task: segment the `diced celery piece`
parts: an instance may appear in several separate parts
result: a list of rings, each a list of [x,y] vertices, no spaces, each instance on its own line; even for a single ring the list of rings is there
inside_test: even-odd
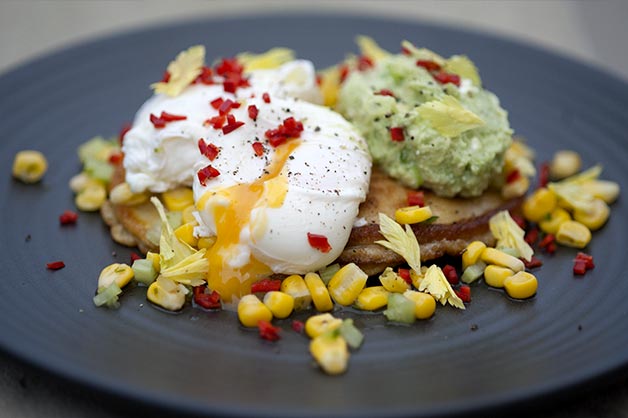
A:
[[[112,151],[119,149],[119,147],[115,140],[107,140],[101,137],[94,137],[77,148],[80,161],[85,164],[87,160],[93,160],[106,161]]]
[[[340,335],[345,339],[347,343],[351,348],[356,349],[360,347],[364,339],[364,336],[361,332],[353,323],[352,319],[349,318],[344,320],[339,328]]]
[[[113,283],[94,296],[93,301],[95,305],[99,307],[104,305],[110,308],[118,308],[120,305],[118,299],[118,295],[122,293],[122,290],[114,283]]]
[[[482,277],[486,265],[483,261],[479,261],[474,264],[467,267],[464,271],[461,277],[461,282],[468,284],[473,282]]]
[[[92,178],[106,182],[110,182],[113,175],[114,169],[112,165],[105,161],[101,161],[94,158],[90,158],[84,161],[84,169]]]
[[[384,312],[384,314],[389,321],[411,324],[416,320],[415,312],[415,303],[399,293],[391,293],[388,298],[388,307]]]
[[[135,280],[139,282],[144,284],[149,285],[156,279],[158,274],[154,267],[152,260],[144,259],[138,259],[133,262],[132,268],[134,273]]]
[[[166,215],[167,219],[173,230],[174,230],[181,226],[182,224],[182,213],[179,211],[170,211],[166,213]]]
[[[329,282],[336,272],[340,270],[340,266],[337,262],[324,268],[319,271],[319,275],[325,284],[327,286]]]

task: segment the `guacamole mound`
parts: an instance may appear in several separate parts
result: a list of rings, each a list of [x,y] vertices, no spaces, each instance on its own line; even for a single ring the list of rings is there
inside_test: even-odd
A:
[[[366,139],[374,161],[391,176],[412,188],[425,187],[444,197],[460,196],[467,197],[479,195],[493,184],[501,182],[504,154],[511,142],[512,133],[505,110],[501,108],[497,96],[482,88],[474,64],[464,56],[454,56],[447,60],[427,50],[413,48],[409,54],[387,55],[378,60],[372,69],[352,72],[342,85],[338,97],[337,110],[353,123]],[[435,61],[450,74],[460,75],[460,86],[450,83],[440,84],[434,77],[435,72],[418,65],[416,61],[427,57],[431,61]],[[402,128],[403,140],[398,137],[399,129],[394,129],[391,136],[391,128]]]

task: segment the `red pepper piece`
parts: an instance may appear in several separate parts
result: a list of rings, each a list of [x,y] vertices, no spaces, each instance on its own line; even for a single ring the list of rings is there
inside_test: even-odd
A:
[[[206,286],[204,285],[193,287],[193,299],[196,304],[206,309],[221,309],[221,299],[219,293],[215,291],[208,293],[206,291]]]
[[[199,180],[200,184],[204,186],[206,185],[207,180],[218,176],[220,175],[220,172],[216,169],[210,165],[209,165],[198,171],[197,175]]]
[[[270,103],[271,101],[269,94],[266,92],[265,91],[262,95],[262,98],[265,103]]]
[[[541,241],[539,244],[539,248],[543,249],[547,252],[551,254],[555,252],[555,236],[552,234],[547,234]]]
[[[460,77],[457,75],[444,72],[441,72],[443,71],[433,74],[434,79],[440,83],[442,84],[451,83],[457,86],[460,86]]]
[[[120,146],[122,146],[126,135],[131,129],[132,127],[131,123],[128,123],[128,122],[124,124],[123,125],[119,133],[118,140]]]
[[[509,184],[514,182],[520,179],[521,177],[520,171],[517,169],[515,169],[508,174],[506,178],[506,183]]]
[[[390,127],[390,132],[391,140],[395,142],[403,142],[405,138],[404,135],[403,128],[399,127],[392,127],[391,129]]]
[[[276,147],[284,143],[291,138],[298,138],[303,130],[303,125],[301,121],[297,121],[292,117],[288,117],[290,118],[285,119],[282,124],[275,129],[270,129],[265,132],[265,136],[268,140],[271,146]]]
[[[554,254],[556,251],[556,246],[555,242],[552,242],[545,247],[545,251],[549,254]]]
[[[425,68],[427,71],[432,72],[437,71],[441,69],[441,66],[437,63],[433,61],[429,60],[417,60],[416,63],[417,66]]]
[[[404,281],[410,285],[412,285],[412,283],[410,273],[410,269],[400,268],[398,270],[398,274]]]
[[[135,252],[131,252],[130,257],[131,264],[135,261],[143,258],[140,255]]]
[[[60,224],[63,225],[71,225],[76,224],[78,218],[78,214],[77,213],[70,210],[65,210],[59,217]]]
[[[256,121],[257,117],[259,112],[257,107],[254,105],[249,105],[247,109],[250,120],[251,119],[254,121]]]
[[[341,83],[343,83],[348,75],[349,73],[349,69],[347,65],[343,65],[339,68],[340,82]]]
[[[230,112],[232,108],[238,108],[240,107],[240,103],[235,102],[229,99],[225,100],[224,100],[218,108],[219,114],[224,115]]]
[[[270,341],[276,341],[281,338],[280,333],[280,328],[273,326],[269,321],[260,320],[258,323],[259,334],[262,339]]]
[[[256,155],[260,157],[264,154],[265,150],[265,149],[262,143],[258,142],[254,142],[253,144],[252,142],[252,147]]]
[[[206,144],[203,138],[200,138],[198,142],[198,146],[201,154],[205,156],[211,161],[213,161],[217,156],[220,150],[217,146],[212,143]]]
[[[316,84],[320,87],[322,82],[322,76],[319,74],[318,73],[315,77]]]
[[[299,333],[303,333],[305,325],[304,322],[294,319],[296,320],[292,320],[291,324],[291,328],[296,332]]]
[[[539,233],[539,232],[538,228],[534,227],[527,231],[527,232],[524,238],[525,242],[532,246],[535,244],[538,239]]]
[[[576,259],[575,261],[574,259],[573,274],[576,275],[583,275],[585,274],[587,270],[586,265],[586,261],[584,260],[580,260]]]
[[[357,63],[357,67],[359,71],[365,71],[373,67],[374,66],[374,62],[369,57],[365,56],[360,56]]]
[[[525,230],[527,226],[525,219],[523,217],[516,214],[512,214],[512,212],[510,215],[515,222],[521,229]]]
[[[153,124],[156,129],[158,129],[162,128],[166,126],[166,122],[164,120],[157,116],[151,113],[149,117],[151,123]]]
[[[225,100],[219,97],[211,101],[210,100],[210,104],[214,109],[218,110],[223,103],[224,101]]]
[[[179,121],[188,119],[187,118],[187,116],[168,113],[164,111],[162,111],[160,117],[160,118],[166,122]]]
[[[226,117],[223,115],[219,115],[208,119],[204,122],[204,125],[210,125],[215,129],[221,129],[224,125],[226,121]]]
[[[323,235],[315,234],[308,232],[307,236],[310,246],[318,250],[323,253],[328,253],[332,248],[328,241],[327,237]]]
[[[462,301],[467,303],[471,302],[471,288],[467,285],[461,285],[459,288],[454,290],[456,294]]]
[[[229,123],[225,126],[223,126],[222,130],[224,135],[226,135],[244,125],[244,122],[238,121],[234,121],[233,123]]]
[[[447,280],[450,284],[455,285],[459,283],[459,279],[456,270],[453,266],[449,265],[445,265],[442,269],[443,272]]]
[[[217,74],[225,76],[231,73],[241,74],[244,69],[242,65],[238,62],[236,58],[223,58],[219,64],[215,68]]]
[[[257,293],[275,291],[279,291],[281,287],[281,280],[277,279],[272,279],[266,278],[252,284],[251,289],[251,293]]]
[[[213,73],[212,69],[208,67],[204,66],[202,68],[201,74],[195,79],[194,83],[198,83],[202,84],[209,85],[213,84],[213,78],[212,80]]]
[[[165,71],[162,77],[161,82],[166,83],[168,83],[171,77],[171,74],[167,71]]]
[[[549,181],[550,174],[550,170],[549,163],[545,162],[540,165],[539,172],[539,188],[546,187]]]
[[[408,206],[417,206],[424,207],[425,205],[424,196],[424,192],[422,191],[409,191],[407,195],[407,198]]]
[[[121,163],[123,159],[123,154],[120,152],[114,152],[109,155],[108,162],[113,165],[116,165]]]
[[[593,256],[587,254],[579,251],[576,257],[576,260],[582,260],[586,262],[586,264],[587,270],[592,269],[595,267]]]
[[[407,48],[404,46],[402,46],[401,49],[401,53],[404,55],[411,55],[411,51]]]
[[[57,270],[61,269],[65,267],[65,263],[62,261],[54,261],[56,262],[47,263],[46,265],[47,269],[52,270]]]
[[[533,256],[532,256],[530,261],[524,260],[526,259],[521,259],[522,263],[523,262],[526,269],[531,269],[543,266],[543,262],[539,259]]]
[[[391,90],[387,89],[381,89],[380,91],[376,92],[375,91],[375,95],[389,96],[395,98],[395,96],[393,92]]]

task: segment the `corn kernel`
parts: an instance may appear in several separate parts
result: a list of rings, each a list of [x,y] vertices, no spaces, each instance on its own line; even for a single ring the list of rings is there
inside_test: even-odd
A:
[[[601,199],[596,198],[592,203],[589,211],[586,211],[575,209],[573,214],[574,220],[581,223],[591,230],[594,231],[602,227],[608,219],[610,215],[610,207]]]
[[[333,303],[330,296],[329,291],[319,275],[315,273],[306,273],[304,280],[311,296],[313,304],[317,311],[322,312],[333,310]]]
[[[395,211],[395,220],[400,224],[413,224],[417,223],[422,222],[432,217],[432,212],[429,206],[419,207],[421,206],[409,206],[400,208]]]
[[[334,274],[329,283],[328,288],[331,296],[336,303],[345,306],[351,305],[357,298],[359,294],[365,286],[368,278],[368,275],[357,266],[353,262],[342,267],[339,271]]]
[[[216,237],[202,237],[198,239],[197,244],[197,248],[199,249],[203,249],[203,248],[207,249],[212,248],[216,241]]]
[[[294,298],[286,293],[277,291],[269,291],[264,296],[263,303],[268,307],[274,317],[281,319],[287,318],[292,312],[294,308]]]
[[[415,315],[417,319],[427,319],[431,317],[434,313],[436,308],[436,302],[433,296],[429,294],[421,292],[409,290],[404,292],[403,296],[415,303]]]
[[[155,253],[148,251],[146,254],[146,259],[148,259],[152,261],[155,271],[159,273],[160,271],[160,257],[159,253]]]
[[[550,176],[554,179],[562,179],[576,174],[581,169],[581,158],[577,152],[569,150],[562,150],[555,153],[553,159],[550,164]]]
[[[281,291],[290,295],[294,298],[294,310],[303,310],[308,309],[312,301],[312,297],[305,282],[301,276],[297,275],[291,275],[284,279],[281,284]]]
[[[575,221],[566,221],[560,225],[559,229],[556,235],[556,241],[560,244],[567,246],[578,248],[584,248],[591,241],[591,232],[586,226],[579,222]]]
[[[101,272],[98,281],[98,291],[102,291],[110,285],[115,282],[118,287],[122,288],[130,282],[134,275],[132,268],[126,264],[114,263],[104,268]]]
[[[194,204],[193,195],[192,189],[187,187],[180,187],[175,189],[164,192],[160,197],[168,211],[181,211],[187,207]]]
[[[542,219],[539,223],[539,228],[544,232],[548,234],[556,234],[561,224],[566,221],[571,220],[571,217],[568,212],[564,209],[560,207],[556,207],[552,212]]]
[[[411,269],[410,272],[410,276],[412,283],[413,286],[418,289],[422,280],[423,279],[428,268],[427,266],[421,266],[421,269],[420,274]]]
[[[483,261],[489,264],[494,264],[499,266],[506,267],[516,272],[521,271],[525,269],[524,263],[519,259],[503,252],[499,250],[489,247],[484,250],[481,257]]]
[[[198,224],[193,214],[197,210],[195,206],[193,205],[189,205],[191,206],[188,206],[182,210],[182,222],[185,223],[191,223],[195,225],[197,225]]]
[[[181,309],[185,303],[185,298],[188,291],[184,285],[175,283],[174,281],[160,277],[158,277],[157,280],[152,283],[147,290],[147,299],[153,303],[165,309],[172,311],[177,311]]]
[[[530,196],[525,200],[522,206],[523,215],[527,219],[533,222],[537,222],[543,219],[545,216],[553,211],[557,204],[557,198],[554,192],[546,188],[539,188]]]
[[[499,288],[503,288],[505,279],[515,274],[516,273],[508,268],[495,265],[487,265],[484,271],[484,278],[486,284],[492,287]]]
[[[75,204],[79,210],[84,211],[95,211],[99,209],[104,203],[107,197],[107,193],[105,188],[103,184],[98,183],[94,183],[86,188],[78,194],[75,198]]]
[[[528,177],[522,175],[515,180],[509,183],[507,183],[502,187],[501,194],[503,198],[507,199],[511,199],[516,197],[523,196],[528,190],[530,186],[530,182]]]
[[[148,200],[150,194],[146,193],[133,193],[130,188],[129,183],[124,182],[115,186],[110,192],[110,201],[114,204],[125,205],[130,206],[137,205],[143,203]]]
[[[525,299],[531,297],[536,293],[538,286],[538,282],[536,278],[533,274],[523,271],[522,271],[504,279],[504,288],[509,296],[516,299]]]
[[[605,203],[610,204],[614,202],[619,195],[620,191],[620,187],[618,183],[612,181],[600,180],[588,180],[590,181],[582,182],[581,186],[585,192],[587,192],[596,198],[602,199]]]
[[[186,223],[174,230],[174,235],[182,241],[193,247],[197,247],[198,239],[193,235],[195,225],[190,223]]]
[[[389,267],[387,267],[383,273],[379,277],[380,282],[387,291],[394,293],[403,293],[410,289],[410,285],[402,278]]]
[[[75,193],[79,193],[89,186],[96,184],[97,185],[102,184],[101,182],[92,178],[85,172],[81,172],[70,179],[69,184],[70,189]]]
[[[253,294],[249,294],[242,297],[239,302],[237,307],[238,317],[241,323],[246,327],[257,327],[260,320],[262,320],[270,322],[273,317],[272,311]]]
[[[310,344],[310,352],[323,371],[329,374],[334,375],[340,374],[346,371],[349,357],[349,353],[346,341],[341,336],[324,334],[317,337],[312,340]]]
[[[311,338],[315,338],[325,333],[338,329],[342,325],[342,320],[334,317],[330,313],[325,313],[312,316],[307,319],[305,325],[305,330],[307,335]]]
[[[486,247],[485,243],[481,241],[473,241],[465,249],[462,254],[462,270],[464,271],[468,267],[476,263],[480,258],[483,252]]]
[[[47,171],[48,164],[46,159],[42,152],[31,150],[25,150],[17,153],[15,156],[12,169],[13,176],[17,179],[25,183],[34,183],[39,181]]]
[[[355,303],[355,307],[358,309],[368,311],[374,311],[382,308],[386,306],[387,304],[389,292],[382,286],[371,286],[363,289],[358,296]]]

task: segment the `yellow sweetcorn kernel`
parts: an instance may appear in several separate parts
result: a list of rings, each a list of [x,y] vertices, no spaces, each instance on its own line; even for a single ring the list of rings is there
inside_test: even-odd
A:
[[[325,313],[312,316],[307,319],[305,325],[305,330],[307,335],[311,338],[315,338],[325,333],[336,330],[340,327],[342,323],[341,319],[335,317],[328,313]]]
[[[331,279],[328,285],[329,292],[334,301],[339,304],[344,306],[348,306],[354,303],[360,293],[365,287],[368,275],[361,270],[356,264],[351,263],[342,267]]]
[[[589,211],[584,211],[579,209],[575,209],[573,214],[574,220],[581,223],[591,230],[594,231],[602,227],[608,219],[610,215],[610,207],[601,199],[596,198],[592,203]]]
[[[130,188],[129,183],[124,182],[115,186],[110,192],[110,200],[113,204],[117,204],[130,206],[137,205],[143,203],[147,201],[149,197],[149,193],[133,193]]]
[[[157,305],[165,309],[172,311],[177,311],[181,309],[185,303],[186,296],[188,292],[187,288],[183,284],[178,284],[172,280],[159,277],[148,287],[146,295],[148,300]]]
[[[160,257],[158,253],[154,253],[149,251],[146,254],[146,259],[151,260],[154,268],[157,273],[161,272],[160,271]]]
[[[196,210],[196,209],[195,205],[189,205],[182,210],[182,221],[184,224],[187,223],[191,223],[195,225],[197,225],[198,224],[193,214]]]
[[[254,295],[250,294],[242,297],[239,302],[237,307],[238,317],[241,323],[246,327],[257,327],[259,322],[263,320],[270,322],[273,317],[271,310]]]
[[[334,333],[317,336],[310,343],[310,352],[320,367],[328,374],[335,375],[340,374],[346,371],[349,357],[349,353],[346,341],[343,337]]]
[[[560,207],[556,207],[552,212],[542,219],[539,223],[539,228],[544,232],[548,234],[556,234],[560,226],[563,222],[571,220],[571,217],[568,212],[564,209]]]
[[[319,72],[320,80],[320,90],[323,97],[323,104],[326,106],[331,107],[335,106],[340,88],[341,80],[340,70],[337,65],[323,70]]]
[[[374,311],[382,308],[386,306],[387,304],[389,292],[382,286],[371,286],[363,289],[358,296],[355,303],[355,307],[358,309],[368,311]]]
[[[282,319],[287,318],[292,312],[294,308],[294,298],[286,293],[278,291],[269,291],[264,296],[263,303],[267,306],[272,313],[275,318]]]
[[[465,249],[462,254],[462,269],[463,271],[468,267],[476,263],[480,258],[483,252],[486,247],[485,243],[481,241],[473,241]]]
[[[198,239],[197,243],[197,247],[199,250],[204,248],[207,249],[211,248],[215,243],[216,241],[216,237],[203,237]]]
[[[504,288],[509,296],[516,299],[525,299],[531,297],[536,293],[538,286],[538,282],[536,278],[533,274],[523,271],[522,271],[504,279]]]
[[[47,171],[48,165],[46,158],[41,152],[33,150],[25,150],[17,153],[15,156],[12,169],[12,173],[15,178],[25,183],[34,183],[39,181]]]
[[[556,241],[560,244],[571,247],[580,248],[584,248],[591,241],[591,232],[586,226],[579,222],[575,221],[566,221],[561,224],[557,233],[556,234]]]
[[[527,219],[533,222],[538,222],[544,218],[545,216],[553,211],[557,204],[557,198],[554,192],[546,188],[539,188],[530,196],[525,200],[522,206],[523,215]]]
[[[482,254],[481,259],[488,264],[492,264],[508,268],[516,272],[521,271],[525,269],[524,263],[519,259],[496,249],[488,247],[484,250]]]
[[[608,204],[613,203],[618,197],[620,192],[620,188],[618,183],[612,181],[602,180],[589,180],[582,183],[581,186],[583,190],[593,196],[593,197],[601,199]]]
[[[505,279],[515,274],[516,273],[508,268],[495,265],[488,265],[484,271],[484,278],[486,284],[492,287],[499,288],[503,288]]]
[[[312,272],[305,275],[304,280],[307,287],[312,298],[312,301],[317,311],[322,312],[333,310],[333,304],[328,290],[325,284],[319,275]]]
[[[379,277],[380,282],[387,291],[394,293],[403,293],[410,289],[410,285],[394,271],[391,267],[387,267],[383,273]]]
[[[188,187],[180,187],[175,189],[164,192],[160,197],[168,211],[182,211],[191,205],[194,205],[193,194],[192,189]]]
[[[312,301],[312,297],[304,280],[300,275],[291,275],[284,279],[281,284],[281,291],[290,295],[294,298],[294,309],[298,311],[308,309]]]
[[[426,293],[409,290],[404,292],[403,296],[411,300],[415,303],[415,315],[417,319],[428,319],[434,314],[436,306],[436,302],[433,296]]]
[[[418,289],[429,267],[425,266],[421,266],[420,269],[420,273],[415,272],[412,268],[410,271],[410,276],[412,283],[413,286]]]
[[[569,150],[562,150],[555,153],[550,165],[550,176],[554,179],[562,179],[576,174],[580,170],[582,162],[580,156],[577,152]]]
[[[186,223],[174,230],[174,235],[179,239],[192,247],[197,247],[198,239],[193,235],[195,225],[191,223]]]
[[[75,198],[75,204],[80,211],[95,211],[99,210],[106,200],[107,194],[105,186],[100,183],[93,183],[81,191]]]
[[[130,282],[134,275],[132,268],[126,264],[120,263],[114,263],[104,268],[101,272],[98,281],[98,290],[99,292],[103,290],[113,283],[115,283],[120,288],[122,288]]]
[[[414,224],[422,222],[427,220],[433,216],[432,212],[429,206],[422,207],[418,206],[410,206],[406,207],[400,208],[395,211],[395,219],[397,223],[402,224]]]

